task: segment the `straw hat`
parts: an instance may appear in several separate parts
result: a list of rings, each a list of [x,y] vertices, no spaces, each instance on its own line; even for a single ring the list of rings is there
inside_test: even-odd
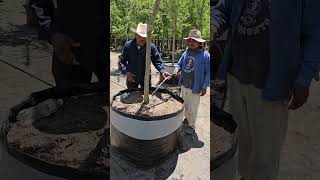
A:
[[[190,29],[189,36],[186,38],[184,38],[185,40],[192,39],[196,41],[201,43],[205,42],[205,40],[201,38],[201,32],[199,30],[195,29],[191,30]]]
[[[132,28],[131,27],[131,31],[138,34],[142,37],[147,37],[147,24],[139,23],[136,29]]]

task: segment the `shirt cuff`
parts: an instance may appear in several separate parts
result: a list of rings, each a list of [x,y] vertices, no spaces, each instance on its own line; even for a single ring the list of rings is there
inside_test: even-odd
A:
[[[209,83],[208,85],[207,83],[203,85],[202,88],[203,89],[207,89],[209,87]]]
[[[305,87],[309,87],[311,83],[313,78],[316,78],[314,79],[319,80],[319,77],[317,73],[315,74],[313,70],[305,65],[302,65],[302,67],[298,76],[297,81],[296,79],[295,83]]]
[[[127,73],[127,69],[124,67],[125,68],[121,68],[121,70],[122,74],[126,74]]]
[[[167,71],[163,68],[159,70],[161,74],[162,73],[163,73]]]

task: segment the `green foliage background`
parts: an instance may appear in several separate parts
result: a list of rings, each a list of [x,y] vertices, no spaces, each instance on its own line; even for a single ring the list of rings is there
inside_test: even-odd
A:
[[[174,17],[177,13],[177,24],[176,39],[181,39],[188,36],[189,31],[194,28],[196,28],[200,30],[204,39],[210,39],[209,29],[210,27],[210,0],[176,0],[176,8],[174,5],[174,0],[161,0],[160,10],[157,15],[154,26],[153,39],[171,39],[173,35]],[[110,0],[110,20],[111,36],[115,38],[132,38],[133,34],[130,30],[130,28],[135,28],[139,22],[146,23],[147,22],[152,11],[154,0]]]

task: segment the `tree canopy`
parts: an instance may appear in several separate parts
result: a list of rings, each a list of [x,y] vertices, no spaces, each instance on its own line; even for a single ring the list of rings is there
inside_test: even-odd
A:
[[[174,16],[177,15],[176,39],[181,39],[184,37],[188,36],[189,31],[194,28],[199,29],[202,34],[202,38],[206,39],[210,39],[210,11],[210,0],[176,0],[176,5],[173,0],[162,0],[158,14],[154,24],[154,31],[152,37],[156,39],[170,39],[173,37],[174,25]],[[147,23],[149,17],[152,12],[152,7],[155,0],[110,0],[110,20],[111,36],[117,38],[132,38],[133,34],[130,30],[130,28],[136,28],[138,22]]]

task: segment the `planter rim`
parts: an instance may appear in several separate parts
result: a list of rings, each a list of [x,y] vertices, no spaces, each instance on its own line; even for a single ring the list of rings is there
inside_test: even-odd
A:
[[[183,112],[184,108],[184,105],[179,111],[169,114],[164,115],[156,116],[149,117],[145,116],[134,115],[120,111],[113,107],[112,106],[113,101],[117,98],[116,97],[121,95],[125,93],[128,93],[136,91],[143,91],[143,89],[141,88],[134,88],[132,89],[128,89],[120,91],[120,92],[113,96],[110,108],[117,113],[125,117],[127,117],[133,119],[144,121],[154,121],[165,120],[174,117]],[[158,92],[168,93],[169,94],[175,99],[181,103],[184,104],[184,100],[179,96],[175,94],[169,90],[165,89],[158,89]],[[151,87],[149,88],[154,91],[157,88]]]

